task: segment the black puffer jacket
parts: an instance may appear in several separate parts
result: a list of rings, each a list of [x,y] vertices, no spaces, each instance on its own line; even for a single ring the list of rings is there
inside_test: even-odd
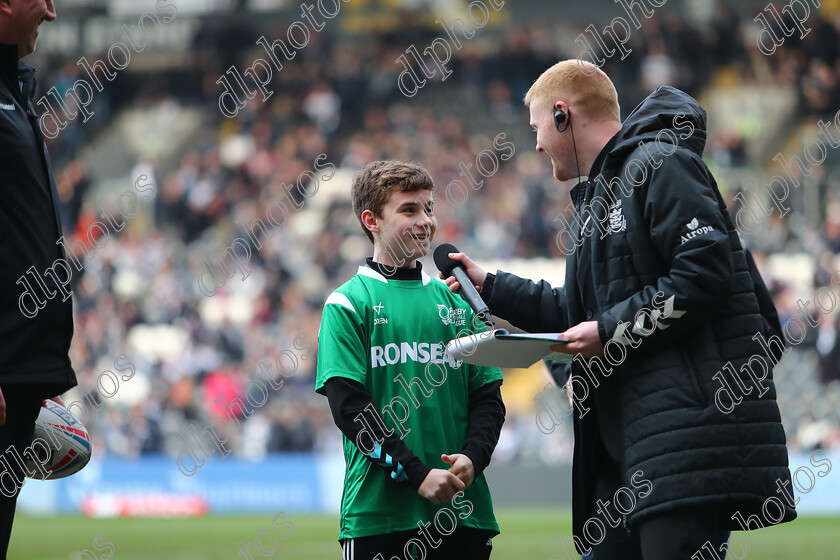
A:
[[[72,299],[63,300],[54,280],[45,271],[65,256],[62,247],[57,244],[62,235],[58,209],[59,201],[48,156],[32,101],[35,91],[34,69],[18,60],[18,46],[0,44],[0,385],[8,383],[50,385],[57,393],[77,384],[68,354],[73,331]],[[59,266],[57,274],[64,276]],[[30,315],[24,316],[22,308]]]
[[[589,246],[596,309],[584,309],[579,296],[576,251],[567,258],[566,287],[552,289],[546,282],[535,283],[501,272],[488,278],[485,292],[492,312],[531,332],[561,331],[586,320],[598,320],[601,337],[617,366],[600,379],[600,388],[612,387],[609,397],[598,401],[598,414],[611,415],[623,452],[621,463],[625,486],[633,491],[632,474],[640,470],[653,487],[649,495],[638,495],[647,487],[636,488],[636,506],[627,516],[631,524],[644,516],[688,505],[720,503],[729,529],[743,529],[732,517],[737,511],[746,519],[753,515],[767,525],[780,521],[775,502],[762,511],[763,502],[774,497],[784,506],[783,522],[797,515],[776,485],[791,481],[785,442],[772,376],[772,366],[764,345],[769,332],[760,311],[739,237],[712,176],[701,158],[705,140],[705,112],[690,96],[665,86],[650,95],[626,120],[616,138],[597,158],[588,181],[574,187],[572,197]],[[583,523],[594,514],[592,441],[598,428],[593,414],[575,415],[574,502],[574,533],[581,537]],[[588,375],[576,359],[572,374],[588,380],[589,398],[597,392],[598,371]],[[732,402],[720,392],[715,375],[723,375],[741,401],[727,413]],[[749,360],[758,377],[770,371],[760,391],[742,368]],[[745,389],[736,388],[733,372]]]

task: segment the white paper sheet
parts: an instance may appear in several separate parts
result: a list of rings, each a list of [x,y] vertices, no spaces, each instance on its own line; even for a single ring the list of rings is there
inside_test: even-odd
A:
[[[527,368],[543,358],[564,362],[569,362],[573,359],[572,355],[552,351],[549,347],[564,341],[560,333],[533,333],[511,334],[503,328],[464,337],[450,341],[447,346],[447,351],[454,357],[470,364],[508,368]]]

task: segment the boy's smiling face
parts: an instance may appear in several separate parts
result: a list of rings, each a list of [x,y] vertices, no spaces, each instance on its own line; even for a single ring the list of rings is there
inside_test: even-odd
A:
[[[415,260],[428,254],[437,228],[437,221],[434,215],[433,207],[434,203],[432,191],[393,191],[382,209],[382,217],[377,217],[368,209],[362,215],[363,223],[374,234],[374,260],[387,266],[415,267]]]

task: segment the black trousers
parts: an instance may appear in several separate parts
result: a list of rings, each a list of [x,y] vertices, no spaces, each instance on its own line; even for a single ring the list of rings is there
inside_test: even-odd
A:
[[[683,508],[647,517],[628,530],[620,522],[615,529],[606,524],[606,536],[600,543],[592,547],[592,552],[583,558],[588,560],[692,560],[692,556],[700,552],[698,558],[708,558],[706,551],[701,550],[707,540],[719,552],[719,558],[726,558],[726,544],[730,532],[720,529],[719,508],[717,504]],[[618,463],[609,464],[598,473],[596,483],[596,493],[600,499],[610,502],[619,486]]]
[[[418,534],[418,530],[406,531],[342,540],[342,560],[488,560],[492,551],[492,540],[494,532],[466,527],[458,527],[449,535],[437,533],[433,526],[429,526],[422,536]]]
[[[0,429],[0,504],[0,560],[5,560],[10,539],[18,494],[25,483],[25,473],[20,462],[25,459],[24,452],[31,444],[34,432],[34,426],[44,399],[55,396],[58,389],[43,385],[24,385],[6,384],[1,386],[6,406],[6,422]]]

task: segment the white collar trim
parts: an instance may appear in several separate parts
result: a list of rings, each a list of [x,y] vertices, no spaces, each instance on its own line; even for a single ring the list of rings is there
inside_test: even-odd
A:
[[[373,278],[387,284],[388,280],[382,275],[380,273],[365,265],[359,266],[358,273],[359,274]]]

